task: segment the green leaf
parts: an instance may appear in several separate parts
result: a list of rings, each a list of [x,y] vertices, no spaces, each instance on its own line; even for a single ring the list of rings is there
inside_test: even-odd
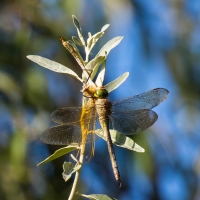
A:
[[[111,24],[107,24],[102,27],[101,32],[104,32],[110,25]]]
[[[109,196],[102,194],[93,194],[87,195],[83,194],[79,194],[80,196],[85,197],[92,200],[117,200],[117,199],[109,197]]]
[[[117,145],[117,146],[125,148],[131,150],[138,152],[145,152],[145,150],[137,144],[130,138],[126,136],[125,135],[120,133],[115,130],[110,130],[111,137],[113,144]],[[106,141],[106,137],[103,133],[102,129],[97,129],[99,130],[95,130],[95,132],[98,136],[102,138]]]
[[[88,38],[91,38],[92,36],[92,35],[89,31],[88,33]]]
[[[81,164],[79,164],[75,167],[73,163],[71,162],[64,162],[63,167],[64,172],[62,174],[63,178],[65,181],[66,182],[71,178],[72,174],[79,170],[81,168]]]
[[[83,47],[85,46],[82,44],[82,43],[77,37],[73,36],[72,35],[72,39],[75,44],[80,46]]]
[[[105,86],[105,87],[108,92],[109,93],[117,88],[128,78],[129,74],[129,72],[127,72],[122,75],[118,77],[118,78],[111,82],[106,85]]]
[[[103,84],[105,73],[106,61],[105,59],[103,64],[104,65],[102,65],[97,77],[96,81],[96,85],[98,86],[102,86]]]
[[[79,146],[77,145],[69,145],[69,146],[62,148],[61,148],[54,152],[55,153],[51,155],[47,158],[38,164],[37,166],[39,166],[46,163],[58,158],[68,153],[77,149],[79,149]]]
[[[73,22],[76,28],[82,33],[82,32],[79,21],[78,20],[73,14],[72,16]]]
[[[77,32],[82,44],[83,44],[84,47],[85,45],[85,41],[82,34],[82,30],[80,26],[80,24],[77,18],[73,15],[72,14],[73,22],[74,24],[77,29]]]
[[[87,42],[88,46],[88,50],[89,48],[91,52],[91,50],[99,39],[100,38],[104,35],[104,32],[99,32],[95,34],[90,38],[88,38]]]
[[[90,78],[92,81],[95,76],[98,70],[98,68],[101,64],[106,58],[105,56],[98,56],[100,57],[96,57],[89,62],[86,66],[85,68],[93,73],[90,75]]]
[[[75,77],[76,78],[81,82],[82,82],[82,79],[80,78],[79,77],[75,72],[68,68],[64,66],[63,65],[56,62],[40,56],[34,55],[28,55],[27,58],[38,64],[43,67],[58,73],[65,73]]]
[[[120,37],[116,37],[107,42],[100,50],[96,56],[97,58],[97,56],[101,56],[105,55],[105,51],[107,55],[108,55],[111,49],[112,49],[120,43],[123,38],[122,36],[118,36]]]

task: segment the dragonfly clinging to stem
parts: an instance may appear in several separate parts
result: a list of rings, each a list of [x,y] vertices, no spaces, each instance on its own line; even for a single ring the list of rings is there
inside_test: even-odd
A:
[[[71,45],[60,36],[60,40],[75,58],[83,70],[88,73],[88,79],[92,84],[85,83],[82,91],[84,96],[89,97],[89,99],[84,107],[72,107],[60,108],[54,111],[51,115],[52,120],[59,125],[48,129],[44,132],[40,139],[44,143],[56,145],[69,145],[75,143],[79,144],[79,145],[88,143],[92,144],[92,153],[93,151],[94,143],[96,139],[95,136],[96,125],[100,124],[103,134],[106,138],[109,154],[115,178],[120,187],[121,185],[120,174],[118,168],[114,151],[110,133],[110,128],[126,135],[132,135],[140,132],[151,126],[158,118],[157,114],[151,110],[153,108],[166,99],[169,90],[162,88],[157,88],[144,93],[115,101],[112,104],[108,98],[108,92],[105,87],[101,86],[97,87],[95,83],[90,80],[90,75],[85,68],[85,62],[79,58]]]

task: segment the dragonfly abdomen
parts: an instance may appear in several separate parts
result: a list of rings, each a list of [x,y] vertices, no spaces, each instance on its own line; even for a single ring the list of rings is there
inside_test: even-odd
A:
[[[116,160],[116,156],[115,155],[111,138],[109,130],[109,116],[111,113],[112,104],[111,103],[108,99],[97,99],[95,103],[101,127],[103,130],[103,132],[106,137],[107,144],[108,146],[108,150],[112,166],[114,175],[116,180],[117,181],[119,186],[121,187],[120,173],[119,172]]]

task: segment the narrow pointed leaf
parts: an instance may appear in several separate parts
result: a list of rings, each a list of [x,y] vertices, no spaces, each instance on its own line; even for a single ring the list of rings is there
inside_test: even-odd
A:
[[[118,78],[111,82],[106,85],[105,86],[105,87],[108,92],[109,93],[117,88],[128,78],[129,74],[129,72],[127,72],[122,75],[118,77]]]
[[[73,36],[72,35],[72,39],[75,44],[80,46],[83,47],[85,46],[82,44],[82,43],[77,37]]]
[[[47,158],[38,164],[37,166],[39,166],[46,163],[58,158],[68,153],[77,149],[79,149],[79,148],[78,144],[77,146],[73,146],[71,145],[63,148],[61,148],[54,152],[55,153],[51,155]]]
[[[87,198],[93,200],[117,200],[117,199],[109,197],[109,196],[102,194],[93,194],[87,195],[83,194],[79,194],[79,195]]]
[[[116,37],[107,42],[100,50],[96,56],[97,58],[97,56],[101,56],[105,55],[105,51],[107,54],[108,55],[111,49],[112,49],[120,43],[123,38],[122,36],[118,36],[120,37]]]
[[[102,27],[101,32],[104,32],[110,25],[111,24],[107,24]]]
[[[95,34],[93,36],[87,40],[88,46],[88,50],[89,48],[91,52],[91,50],[99,39],[100,38],[104,35],[104,32],[99,32]]]
[[[90,71],[92,71],[92,73],[90,77],[92,80],[96,74],[98,70],[98,68],[101,64],[106,58],[105,56],[98,56],[100,57],[96,57],[89,62],[86,66],[86,69]]]
[[[115,130],[110,130],[111,137],[113,144],[117,145],[117,146],[125,148],[131,150],[138,152],[145,152],[145,150],[137,144],[130,138],[126,136],[125,135],[120,133]],[[99,129],[94,132],[100,137],[106,141],[106,136],[104,135],[102,130],[100,129]]]
[[[77,29],[77,32],[82,44],[85,45],[85,41],[82,34],[82,30],[80,26],[80,24],[77,18],[73,15],[72,14],[73,22],[74,24]]]
[[[96,85],[98,86],[102,86],[103,84],[105,73],[106,61],[105,59],[103,64],[104,65],[102,65],[99,73],[96,80]]]
[[[34,55],[28,55],[27,58],[38,64],[43,67],[58,73],[65,73],[75,77],[76,78],[80,81],[82,82],[81,78],[79,78],[79,77],[75,72],[68,68],[64,66],[63,65],[56,62],[40,56]]]
[[[81,167],[81,165],[80,164],[75,167],[73,163],[71,162],[64,162],[63,166],[63,170],[64,172],[62,174],[63,178],[65,181],[66,182],[71,178],[72,174],[79,170]]]
[[[73,14],[72,16],[73,22],[76,28],[81,32],[82,32],[79,21],[78,20]]]

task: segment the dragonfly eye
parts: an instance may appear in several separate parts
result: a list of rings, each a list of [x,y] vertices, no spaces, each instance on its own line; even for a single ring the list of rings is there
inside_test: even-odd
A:
[[[105,88],[103,89],[97,89],[94,94],[94,97],[99,98],[106,98],[108,96],[108,92]]]

